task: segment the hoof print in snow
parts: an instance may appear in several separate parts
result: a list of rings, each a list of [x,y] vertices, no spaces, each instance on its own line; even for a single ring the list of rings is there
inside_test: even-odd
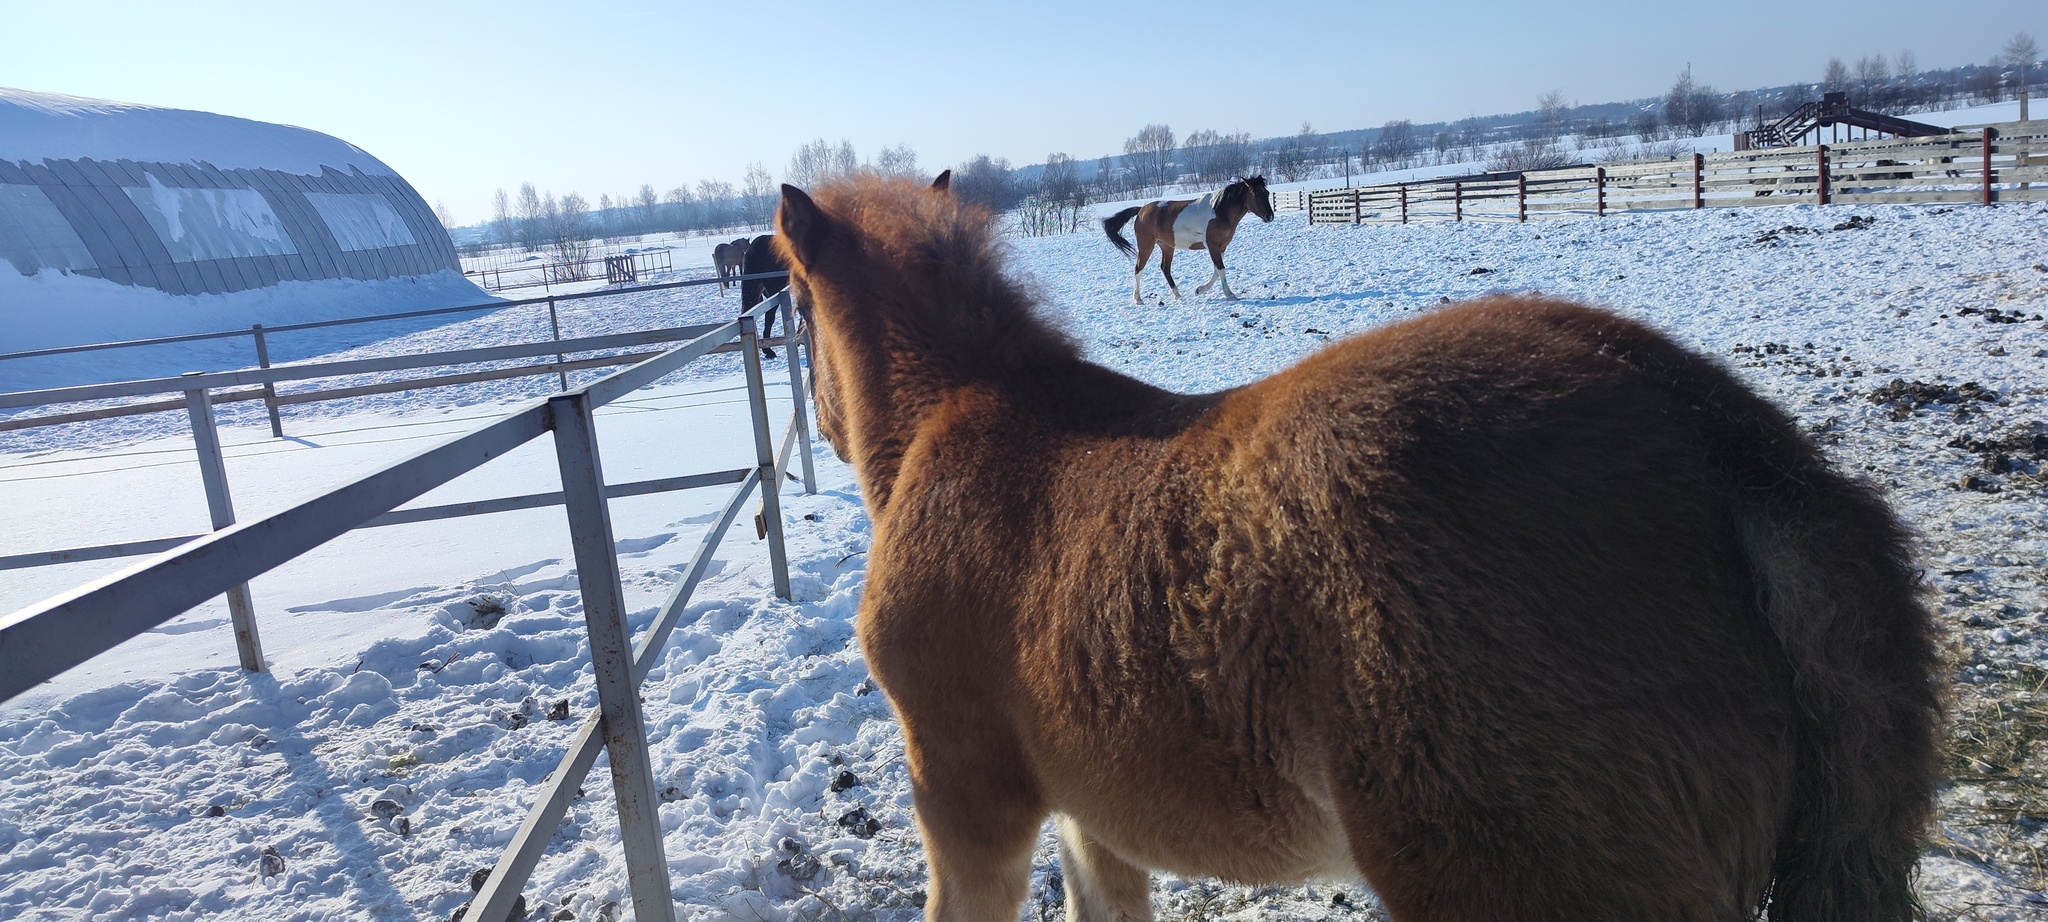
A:
[[[1346,893],[1339,891],[1331,894],[1330,899],[1330,903],[1334,906],[1346,906],[1350,904],[1350,900]]]
[[[548,720],[560,722],[569,718],[569,703],[566,698],[558,701],[551,707],[546,716]]]
[[[864,807],[857,807],[840,816],[836,822],[840,826],[852,832],[855,836],[863,839],[872,838],[881,828],[880,822],[869,815]]]
[[[685,798],[688,795],[678,787],[671,785],[663,789],[658,796],[662,803],[668,803]]]
[[[830,791],[837,793],[859,786],[861,783],[860,778],[850,771],[842,771],[834,778],[829,787]]]
[[[279,852],[272,846],[265,846],[260,853],[259,871],[262,877],[266,879],[284,874],[286,869],[285,861]]]
[[[1474,276],[1492,273],[1494,271],[1489,268],[1481,266],[1483,267],[1474,267],[1468,274],[1469,275]]]
[[[389,798],[378,798],[369,805],[370,812],[380,819],[389,820],[399,816],[403,813],[403,806],[396,801]]]
[[[208,807],[203,811],[203,815],[210,818],[217,818],[224,817],[227,811],[225,807],[219,804],[215,804]]]
[[[576,917],[573,911],[565,907],[554,912],[549,918],[549,922],[575,922]]]
[[[524,712],[512,711],[500,715],[499,723],[508,730],[515,731],[522,729],[528,725],[530,719]]]

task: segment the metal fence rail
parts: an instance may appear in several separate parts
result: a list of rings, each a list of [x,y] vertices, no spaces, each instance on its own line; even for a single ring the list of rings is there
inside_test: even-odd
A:
[[[777,596],[790,595],[779,505],[779,483],[795,452],[804,457],[805,489],[815,493],[800,367],[801,337],[788,337],[793,409],[781,459],[772,450],[757,323],[768,310],[789,307],[786,291],[689,342],[595,382],[526,405],[482,427],[261,520],[231,525],[178,545],[169,552],[0,618],[0,702],[8,699],[355,528],[558,503],[566,505],[601,706],[584,723],[565,758],[475,902],[471,918],[505,918],[602,743],[608,752],[636,914],[644,922],[674,919],[637,688],[672,630],[731,523],[758,489]],[[604,483],[593,413],[601,407],[736,340],[744,356],[757,467],[613,486]],[[646,634],[635,645],[629,636],[608,503],[610,497],[736,481],[740,484]],[[552,431],[564,488],[561,492],[409,510],[399,506]],[[262,668],[252,618],[242,655],[249,668]]]

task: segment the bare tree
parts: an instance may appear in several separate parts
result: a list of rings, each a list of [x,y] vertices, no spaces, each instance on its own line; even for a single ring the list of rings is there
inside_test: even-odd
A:
[[[544,221],[546,210],[542,198],[531,182],[522,184],[518,195],[516,216],[518,241],[523,249],[530,252],[538,249],[546,240],[546,228]]]
[[[1855,68],[1857,89],[1859,96],[1858,102],[1863,106],[1880,111],[1889,110],[1888,92],[1891,76],[1890,60],[1881,54],[1863,56],[1858,59]]]
[[[641,233],[651,232],[658,227],[659,217],[659,199],[651,184],[643,184],[638,191],[635,199],[636,219]]]
[[[1909,49],[1903,49],[1897,54],[1895,71],[1900,78],[1910,78],[1918,72],[1916,55]]]
[[[509,196],[503,188],[499,188],[494,195],[491,229],[493,242],[502,245],[510,245],[516,241],[515,225],[511,210]]]
[[[751,224],[761,224],[769,220],[778,190],[772,176],[761,162],[749,162],[745,176],[742,208],[743,220]]]
[[[836,148],[820,137],[801,146],[793,155],[786,172],[788,182],[803,189],[831,179],[851,175],[858,167],[858,159],[850,141],[843,140]]]
[[[1174,134],[1166,124],[1148,124],[1136,135],[1126,141],[1124,147],[1124,163],[1131,172],[1133,183],[1141,187],[1162,184],[1171,179],[1171,155],[1174,149]]]
[[[1184,143],[1184,150],[1194,173],[1200,181],[1219,182],[1249,174],[1253,165],[1253,151],[1248,131],[1225,134],[1209,129],[1190,134]]]
[[[1398,169],[1408,166],[1407,160],[1416,148],[1416,139],[1412,123],[1408,119],[1387,121],[1381,129],[1374,147],[1376,159],[1390,167]]]
[[[875,157],[874,168],[883,175],[909,178],[922,181],[924,176],[917,163],[917,153],[906,143],[882,148]]]
[[[1822,87],[1825,92],[1847,91],[1850,81],[1850,70],[1839,58],[1830,58],[1825,67],[1822,82]]]
[[[1538,97],[1538,111],[1539,121],[1544,137],[1554,139],[1559,137],[1563,132],[1564,115],[1567,105],[1561,90],[1553,90]]]
[[[1005,158],[992,158],[985,154],[979,154],[955,169],[951,184],[952,193],[961,201],[984,206],[997,213],[1017,204],[1019,193],[1012,182],[1010,162]]]
[[[1710,87],[1695,83],[1689,69],[1680,74],[1666,97],[1664,108],[1666,123],[1695,137],[1703,136],[1707,128],[1721,119],[1720,96]]]
[[[2029,86],[2030,69],[2040,56],[2039,48],[2029,33],[2022,32],[2014,35],[2004,47],[2004,61],[2018,70],[2018,90],[2025,91]]]
[[[733,185],[727,181],[705,179],[698,183],[697,196],[700,213],[707,226],[721,228],[728,227],[738,222],[740,218],[738,196]]]

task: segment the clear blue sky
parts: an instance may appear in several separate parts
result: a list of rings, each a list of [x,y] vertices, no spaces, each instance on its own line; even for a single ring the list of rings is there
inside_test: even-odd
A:
[[[445,201],[462,224],[486,217],[492,192],[528,181],[554,193],[629,194],[645,182],[660,190],[710,177],[738,183],[751,160],[780,176],[796,146],[814,137],[851,140],[864,158],[886,145],[909,143],[928,171],[984,152],[1028,164],[1056,150],[1087,158],[1114,152],[1145,123],[1166,122],[1181,136],[1198,129],[1288,135],[1307,120],[1323,131],[1376,126],[1399,117],[1425,122],[1527,109],[1549,89],[1587,104],[1660,94],[1689,61],[1698,81],[1726,90],[1818,79],[1826,59],[1912,50],[1923,68],[1987,62],[2020,30],[2048,46],[2048,2],[2013,0],[1948,5],[1880,0],[1866,3],[1666,2],[1150,3],[1057,0],[1001,5],[882,2],[505,2],[196,3],[5,0],[0,3],[0,85],[216,112],[313,128],[359,145],[401,171],[429,201]]]

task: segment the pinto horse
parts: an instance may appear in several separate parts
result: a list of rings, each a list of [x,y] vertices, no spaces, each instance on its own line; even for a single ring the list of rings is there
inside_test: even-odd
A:
[[[1071,920],[1149,920],[1148,870],[1258,882],[1363,878],[1396,922],[1805,920],[1904,922],[1918,911],[1909,880],[1937,783],[1935,650],[1904,531],[1873,489],[1833,469],[1792,421],[1717,363],[1615,314],[1538,296],[1494,296],[1345,339],[1272,376],[1219,394],[1174,394],[1089,362],[1006,270],[986,212],[908,183],[867,177],[782,193],[776,241],[812,332],[820,426],[854,468],[874,532],[856,630],[870,669],[901,719],[918,825],[931,870],[928,918],[1012,922],[1018,917],[1042,820],[1056,814]]]
[[[1196,294],[1203,294],[1220,283],[1226,300],[1239,300],[1227,283],[1223,257],[1240,220],[1249,211],[1270,224],[1275,214],[1263,176],[1243,179],[1191,201],[1158,201],[1125,209],[1102,221],[1107,237],[1123,254],[1136,256],[1133,284],[1133,303],[1142,304],[1140,278],[1155,243],[1160,247],[1160,270],[1176,299],[1181,295],[1170,271],[1175,249],[1207,250],[1214,267],[1211,278],[1196,289]],[[1136,248],[1122,236],[1121,229],[1135,217]]]
[[[746,255],[750,248],[749,238],[741,237],[727,243],[720,243],[713,249],[713,260],[720,286],[721,293],[728,290],[731,280],[741,274]]]

